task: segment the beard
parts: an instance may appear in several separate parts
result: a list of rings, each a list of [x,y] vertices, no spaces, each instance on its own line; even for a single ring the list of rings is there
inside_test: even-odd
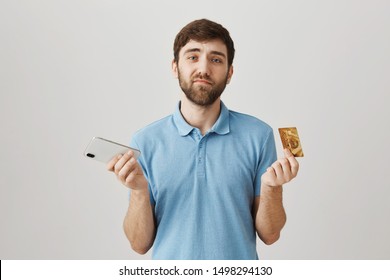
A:
[[[186,81],[181,75],[180,71],[178,69],[178,74],[179,84],[182,90],[188,99],[192,102],[197,105],[206,107],[211,105],[220,97],[224,90],[226,86],[228,78],[228,73],[225,78],[222,82],[216,84],[211,80],[201,75],[196,75],[192,80]],[[201,79],[209,81],[211,85],[199,85],[193,83],[194,79]]]

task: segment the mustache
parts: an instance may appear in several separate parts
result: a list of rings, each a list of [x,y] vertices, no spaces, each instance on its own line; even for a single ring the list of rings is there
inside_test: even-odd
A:
[[[194,76],[192,80],[193,81],[199,80],[203,80],[208,82],[212,84],[214,84],[213,80],[212,80],[207,76],[209,75],[207,75],[198,74]]]

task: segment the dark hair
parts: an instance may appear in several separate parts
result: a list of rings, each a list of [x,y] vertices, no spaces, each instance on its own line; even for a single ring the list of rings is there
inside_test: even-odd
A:
[[[182,47],[183,47],[191,40],[202,42],[214,39],[220,39],[226,45],[227,49],[227,54],[228,64],[229,68],[232,65],[235,51],[234,47],[234,43],[227,29],[225,29],[222,25],[206,19],[199,19],[191,22],[181,29],[181,31],[177,34],[175,39],[173,48],[174,54],[174,59],[177,63],[179,59],[179,53]]]

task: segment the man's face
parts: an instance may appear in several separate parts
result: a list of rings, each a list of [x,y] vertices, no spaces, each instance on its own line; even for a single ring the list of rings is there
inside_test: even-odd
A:
[[[208,106],[212,104],[220,97],[231,77],[233,73],[233,67],[228,68],[227,57],[227,49],[224,43],[219,40],[214,40],[203,42],[199,42],[191,40],[180,50],[179,57],[179,61],[172,64],[174,74],[179,80],[179,84],[182,90],[190,101],[197,105],[204,106]]]

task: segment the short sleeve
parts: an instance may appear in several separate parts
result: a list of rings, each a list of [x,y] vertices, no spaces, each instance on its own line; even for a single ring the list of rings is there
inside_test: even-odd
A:
[[[133,137],[130,142],[130,147],[133,148],[140,150],[141,153],[138,159],[138,163],[139,163],[148,182],[148,186],[150,198],[150,201],[152,205],[155,205],[155,201],[152,189],[148,175],[147,165],[146,162],[145,157],[142,150],[142,147],[139,146],[137,142],[135,138],[136,137]],[[131,189],[130,191],[130,196],[131,194]]]
[[[261,182],[261,176],[264,174],[268,167],[270,167],[277,159],[276,149],[275,144],[274,136],[272,128],[270,128],[268,132],[268,135],[262,147],[259,159],[258,166],[254,183],[255,192],[255,196],[259,196],[260,194]]]

